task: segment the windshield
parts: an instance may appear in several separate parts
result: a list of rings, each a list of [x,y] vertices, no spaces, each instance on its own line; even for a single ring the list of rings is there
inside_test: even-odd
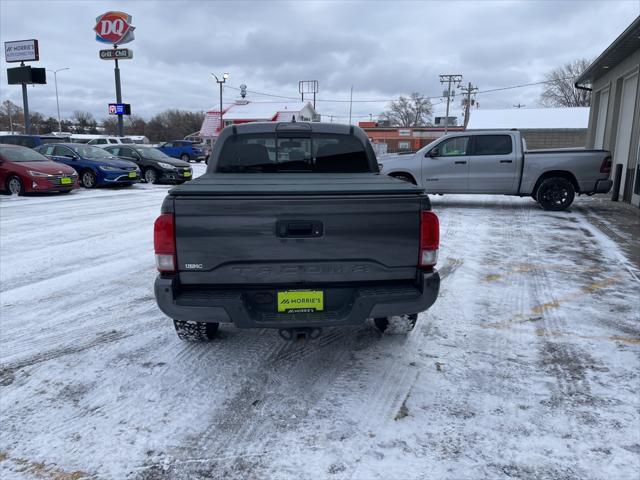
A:
[[[143,148],[138,147],[137,150],[142,156],[156,160],[165,161],[172,159],[167,155],[153,147]]]
[[[99,159],[104,159],[111,158],[113,155],[106,151],[100,148],[89,145],[81,145],[75,146],[75,144],[72,148],[78,155],[84,158]]]
[[[14,162],[46,162],[50,161],[46,157],[35,151],[29,148],[23,147],[0,147],[0,155],[9,161]]]
[[[217,171],[223,173],[262,173],[285,172],[345,173],[366,172],[371,171],[367,155],[363,143],[351,135],[330,135],[322,134],[302,136],[285,135],[276,137],[268,134],[247,134],[229,138],[224,144],[217,166]]]

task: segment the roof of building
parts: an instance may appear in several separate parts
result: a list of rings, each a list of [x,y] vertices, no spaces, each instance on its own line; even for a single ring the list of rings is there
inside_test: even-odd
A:
[[[582,74],[576,81],[574,85],[581,85],[587,83],[591,83],[596,79],[606,74],[607,70],[618,64],[633,53],[640,49],[640,16],[638,16],[602,53]]]
[[[588,127],[589,107],[575,107],[573,108],[537,108],[503,109],[489,110],[483,109],[471,110],[469,122],[467,129],[509,129],[513,128],[520,129],[579,129]]]

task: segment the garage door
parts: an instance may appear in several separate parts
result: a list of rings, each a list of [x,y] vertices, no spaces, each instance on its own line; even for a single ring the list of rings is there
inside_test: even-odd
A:
[[[620,193],[623,194],[623,190],[626,183],[627,170],[631,153],[630,146],[632,131],[634,110],[636,104],[635,100],[637,91],[638,72],[625,78],[621,98],[620,109],[616,139],[614,154],[614,164],[621,164],[623,168],[622,178],[620,184]]]

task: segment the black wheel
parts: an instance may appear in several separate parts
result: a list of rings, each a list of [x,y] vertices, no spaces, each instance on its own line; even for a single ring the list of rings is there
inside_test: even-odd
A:
[[[148,168],[144,170],[144,178],[147,184],[148,183],[157,183],[158,179],[158,175],[155,169],[151,168]]]
[[[64,194],[68,194],[73,190],[63,190],[59,191],[59,193]]]
[[[190,160],[190,158],[188,154],[182,154],[180,157],[181,160],[187,162],[191,161]]]
[[[195,160],[197,161],[195,162],[199,163],[203,160],[200,158],[199,158]]]
[[[399,174],[392,174],[391,176],[393,177],[404,181],[416,185],[416,181],[415,180],[411,175],[402,173],[397,173]]]
[[[559,211],[564,210],[571,205],[575,197],[575,190],[573,184],[565,178],[559,177],[544,179],[535,193],[538,202],[544,210],[555,211]]]
[[[210,341],[215,337],[220,323],[197,322],[193,321],[188,321],[174,320],[174,326],[177,334],[180,340],[188,342],[197,342]]]
[[[81,185],[85,188],[91,188],[95,187],[96,183],[96,176],[93,172],[89,170],[86,170],[81,173],[80,177],[80,181]]]
[[[6,191],[11,195],[24,195],[24,187],[22,182],[20,178],[15,175],[11,175],[7,180]]]
[[[391,322],[389,317],[384,317],[374,318],[374,323],[377,329],[382,333],[389,331],[389,333],[398,334],[409,334],[414,328],[417,321],[417,314],[408,314],[397,317],[391,317]]]

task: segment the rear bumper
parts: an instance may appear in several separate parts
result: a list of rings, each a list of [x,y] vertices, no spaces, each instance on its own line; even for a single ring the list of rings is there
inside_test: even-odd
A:
[[[421,281],[417,284],[404,284],[392,283],[373,286],[349,287],[318,287],[325,292],[326,312],[281,314],[275,313],[274,289],[249,289],[241,288],[225,290],[204,287],[184,289],[177,288],[177,281],[173,278],[158,276],[155,282],[155,295],[159,308],[172,319],[187,321],[233,323],[240,328],[257,328],[332,327],[362,324],[367,318],[384,317],[422,312],[432,306],[439,294],[440,278],[438,272],[421,273]]]
[[[594,193],[607,193],[611,190],[613,183],[611,180],[605,179],[600,179],[602,180],[597,180],[595,186]]]

